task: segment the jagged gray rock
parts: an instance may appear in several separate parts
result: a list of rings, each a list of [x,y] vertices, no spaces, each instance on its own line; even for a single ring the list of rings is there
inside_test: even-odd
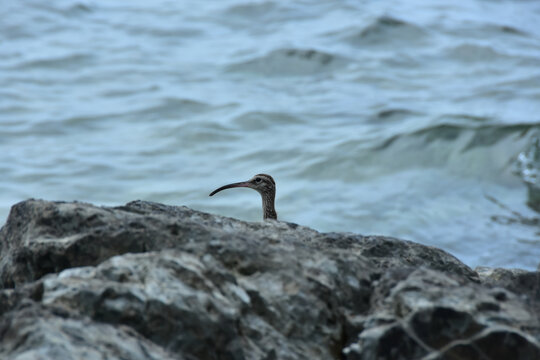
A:
[[[450,275],[424,268],[414,269],[410,268],[386,273],[377,285],[373,300],[372,314],[365,318],[363,329],[357,341],[346,348],[347,359],[468,359],[535,359],[540,357],[540,348],[531,333],[540,338],[540,325],[538,314],[526,305],[521,297],[503,288],[490,288]]]
[[[184,207],[173,207],[139,200],[117,208],[99,207],[82,203],[51,202],[36,200],[29,200],[13,206],[6,224],[0,231],[0,286],[11,287],[40,278],[47,273],[60,271],[66,268],[98,264],[112,256],[127,253],[136,253],[171,248],[178,248],[203,253],[215,243],[233,243],[243,248],[249,243],[254,252],[261,246],[271,245],[270,250],[283,246],[290,250],[305,246],[326,251],[339,251],[370,258],[373,265],[379,268],[391,268],[401,266],[426,266],[439,270],[466,276],[472,279],[478,279],[477,274],[448,253],[436,248],[387,237],[365,237],[353,234],[335,233],[321,234],[311,229],[284,222],[249,223],[203,213]]]
[[[293,224],[273,221],[249,223],[195,211],[188,208],[138,201],[116,208],[98,207],[88,204],[28,200],[13,207],[7,222],[0,232],[0,359],[50,358],[53,353],[55,359],[136,359],[141,358],[212,359],[450,359],[458,353],[463,358],[500,358],[506,348],[516,350],[522,360],[539,353],[540,321],[535,311],[540,301],[531,290],[520,294],[520,289],[503,283],[491,284],[485,272],[478,274],[444,251],[412,242],[386,237],[370,237],[341,233],[322,233]]]
[[[540,303],[540,271],[533,271],[533,272],[520,269],[509,269],[482,267],[478,267],[474,270],[479,274],[481,282],[492,287],[501,287],[506,288],[518,294],[527,295],[527,299],[531,300],[531,304],[536,303]]]
[[[0,324],[0,359],[14,360],[89,359],[121,359],[144,360],[157,360],[182,359],[179,355],[173,356],[127,326],[116,326],[93,321],[88,318],[84,318],[74,313],[69,313],[60,307],[43,306],[37,303],[23,302],[16,310],[5,313],[2,317]]]

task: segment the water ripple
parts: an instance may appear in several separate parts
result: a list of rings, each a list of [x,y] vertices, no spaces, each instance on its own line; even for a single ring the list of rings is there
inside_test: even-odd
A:
[[[52,0],[48,1],[5,1],[0,8],[0,171],[0,217],[5,217],[11,204],[28,197],[85,201],[115,205],[138,198],[183,205],[249,220],[260,220],[260,200],[254,192],[240,191],[209,199],[207,192],[225,182],[242,180],[260,172],[272,173],[278,184],[278,211],[283,219],[327,231],[353,231],[397,236],[445,248],[470,265],[536,267],[540,256],[537,229],[525,222],[497,221],[519,214],[524,220],[538,217],[527,205],[527,187],[512,171],[512,165],[540,126],[540,7],[535,1],[437,3],[396,0],[383,2],[333,1],[303,2],[228,0],[209,2],[156,1],[110,2]]]
[[[250,72],[257,73],[268,76],[299,76],[316,75],[344,68],[348,61],[345,58],[325,52],[312,49],[279,49],[261,57],[235,64],[229,65],[228,70],[238,72]]]

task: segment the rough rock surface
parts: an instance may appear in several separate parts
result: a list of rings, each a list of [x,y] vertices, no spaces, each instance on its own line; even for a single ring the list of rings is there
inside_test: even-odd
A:
[[[342,233],[322,233],[293,224],[273,221],[249,223],[195,211],[188,208],[138,201],[116,208],[97,207],[89,204],[28,200],[14,206],[0,237],[0,359],[370,359],[540,359],[539,275],[534,272],[484,268],[474,271],[444,251],[412,242],[386,237],[371,237]]]
[[[481,267],[477,267],[475,270],[479,275],[483,283],[491,287],[502,287],[508,289],[514,293],[522,295],[524,300],[533,308],[537,314],[540,314],[540,271],[532,272],[520,269],[510,269]]]

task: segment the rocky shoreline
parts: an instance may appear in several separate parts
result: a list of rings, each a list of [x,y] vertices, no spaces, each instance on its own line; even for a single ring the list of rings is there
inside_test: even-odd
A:
[[[0,359],[321,359],[540,359],[540,273],[514,269],[470,268],[443,250],[393,238],[342,233],[322,233],[295,224],[272,221],[249,223],[180,207],[137,201],[118,207],[99,207],[90,204],[28,200],[14,205],[0,236]]]

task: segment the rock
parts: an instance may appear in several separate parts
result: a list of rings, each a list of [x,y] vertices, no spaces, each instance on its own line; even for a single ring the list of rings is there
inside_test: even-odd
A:
[[[348,269],[340,269],[350,276],[356,276],[359,280],[352,284],[321,283],[321,281],[332,281],[339,266],[339,259],[333,264],[322,264],[318,274],[311,275],[311,266],[302,267],[291,262],[292,252],[289,259],[275,259],[293,265],[296,276],[291,276],[290,269],[276,267],[272,272],[258,272],[247,275],[238,273],[209,254],[201,256],[174,250],[163,251],[114,257],[96,267],[86,267],[66,270],[57,275],[48,276],[44,279],[43,304],[62,307],[104,323],[127,325],[157,344],[189,358],[212,359],[217,349],[223,359],[244,359],[249,354],[268,354],[275,350],[279,358],[295,352],[298,359],[303,356],[318,357],[322,354],[329,358],[333,341],[339,341],[340,333],[339,315],[341,307],[360,312],[369,302],[369,282],[361,280],[365,265],[360,262]],[[333,299],[329,295],[327,286],[342,288],[339,298]]]
[[[540,322],[534,310],[526,306],[520,297],[506,290],[493,290],[471,282],[428,269],[405,269],[398,276],[391,272],[385,274],[376,288],[373,300],[372,314],[364,320],[363,330],[359,335],[358,341],[348,346],[344,351],[348,359],[485,359],[536,359],[532,354],[540,355],[540,345],[528,332],[540,339]],[[505,291],[505,297],[500,297],[500,291]],[[511,356],[506,355],[522,348]],[[385,321],[380,321],[383,314]]]
[[[520,269],[508,269],[484,267],[478,267],[474,269],[479,275],[481,282],[492,287],[501,287],[506,288],[518,294],[521,294],[528,297],[532,301],[540,301],[540,271],[533,271],[533,272]]]
[[[116,208],[98,207],[88,204],[28,200],[14,206],[5,226],[0,231],[0,358],[13,359],[41,358],[70,359],[116,358],[235,359],[446,359],[461,353],[466,358],[504,354],[503,346],[516,350],[519,360],[538,353],[540,330],[537,308],[539,299],[508,281],[490,284],[485,272],[478,274],[449,254],[439,249],[393,238],[339,233],[321,233],[295,224],[273,221],[250,223],[199,212],[188,208],[138,201]]]
[[[521,332],[517,332],[507,328],[493,328],[487,329],[475,336],[468,342],[461,342],[457,341],[442,349],[440,353],[433,353],[423,360],[450,360],[454,359],[467,360],[485,359],[498,360],[503,360],[514,359],[519,360],[540,359],[540,352],[538,346],[534,339]]]
[[[449,254],[439,249],[411,242],[385,237],[365,237],[357,235],[338,233],[322,234],[310,229],[293,224],[281,222],[248,223],[195,211],[185,207],[173,207],[160,204],[138,201],[116,208],[98,207],[82,203],[49,202],[38,200],[29,200],[13,206],[6,224],[0,232],[0,286],[11,287],[38,279],[47,273],[58,272],[66,268],[98,264],[112,256],[127,253],[136,253],[178,247],[204,253],[207,247],[221,242],[230,243],[231,236],[243,247],[248,243],[269,243],[286,247],[290,250],[299,246],[306,246],[331,252],[336,251],[368,256],[372,259],[373,265],[383,269],[398,266],[426,266],[463,275],[477,280],[476,273]]]
[[[177,355],[173,356],[160,347],[140,335],[135,331],[125,326],[116,326],[96,322],[73,313],[69,313],[61,308],[48,307],[31,302],[26,302],[2,316],[0,324],[0,358],[14,360],[46,360],[110,359],[153,360],[182,359]]]

